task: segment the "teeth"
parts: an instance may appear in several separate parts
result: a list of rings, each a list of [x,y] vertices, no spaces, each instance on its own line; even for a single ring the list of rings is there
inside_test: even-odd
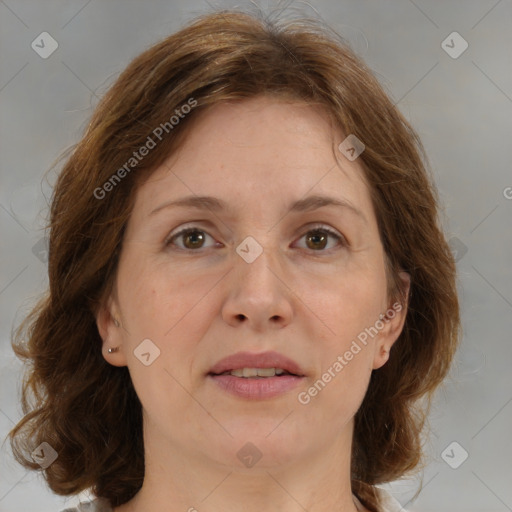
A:
[[[257,369],[256,372],[258,376],[263,377],[272,377],[276,375],[275,370],[275,368],[267,368],[265,369]],[[244,376],[245,374],[245,369],[244,371]]]
[[[283,374],[285,370],[278,368],[245,368],[241,369],[232,370],[229,374],[237,377],[251,378],[260,377],[271,377]]]

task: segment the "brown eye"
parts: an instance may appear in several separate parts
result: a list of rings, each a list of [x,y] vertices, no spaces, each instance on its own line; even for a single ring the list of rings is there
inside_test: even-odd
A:
[[[306,248],[318,252],[325,252],[334,247],[328,247],[326,251],[325,250],[329,242],[330,238],[334,239],[337,243],[338,246],[345,246],[347,245],[343,236],[332,230],[325,227],[320,227],[318,228],[311,229],[301,236],[306,240]]]
[[[196,228],[187,228],[180,231],[174,235],[167,241],[166,240],[166,245],[174,245],[176,240],[182,241],[183,245],[176,244],[180,248],[186,250],[190,249],[190,250],[203,248],[206,237],[210,237],[205,232]]]
[[[202,246],[205,238],[203,233],[199,231],[195,230],[186,233],[181,236],[183,236],[182,240],[186,242],[184,244],[187,248],[191,248],[193,249]]]
[[[308,230],[301,238],[306,240],[306,246],[303,248],[316,252],[326,252],[334,247],[327,247],[329,243],[329,239],[333,239],[337,242],[335,245],[344,247],[348,245],[343,236],[328,228],[324,227],[320,227]],[[169,238],[165,242],[165,246],[173,246],[181,250],[187,251],[196,250],[209,247],[204,244],[207,237],[214,239],[204,231],[194,227],[189,227],[183,229]],[[177,243],[179,241],[182,243]]]
[[[313,249],[324,249],[327,244],[328,237],[323,233],[319,231],[311,231],[312,234],[308,234],[306,239],[307,241],[308,248]]]

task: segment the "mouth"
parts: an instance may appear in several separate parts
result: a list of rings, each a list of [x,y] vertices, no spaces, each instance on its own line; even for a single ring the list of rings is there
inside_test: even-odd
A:
[[[238,353],[221,360],[206,375],[215,382],[222,390],[240,398],[249,399],[269,399],[283,394],[295,388],[305,376],[303,371],[296,362],[276,352],[267,352],[260,354]]]
[[[281,368],[241,368],[237,369],[229,370],[219,374],[217,374],[210,372],[209,375],[231,375],[236,377],[245,378],[260,378],[279,377],[283,375],[290,375],[299,376]]]

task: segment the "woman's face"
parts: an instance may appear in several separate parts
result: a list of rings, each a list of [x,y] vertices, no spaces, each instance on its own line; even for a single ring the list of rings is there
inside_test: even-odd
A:
[[[203,113],[180,149],[139,188],[123,242],[115,289],[97,323],[104,340],[103,355],[112,365],[127,366],[144,410],[145,435],[157,439],[162,449],[216,463],[249,467],[259,456],[258,467],[270,467],[299,461],[337,446],[346,448],[351,438],[352,419],[364,397],[372,370],[385,364],[388,350],[400,333],[406,312],[387,297],[384,254],[370,197],[359,159],[350,162],[341,152],[337,163],[333,154],[346,135],[332,130],[326,116],[311,106],[261,97],[241,102],[218,105]],[[265,368],[258,377],[217,373],[245,368]],[[320,199],[308,201],[313,195],[331,198],[340,204],[324,204]],[[242,352],[249,357],[217,364],[225,358]],[[179,206],[168,204],[190,196],[196,202]],[[269,368],[287,369],[292,375],[273,375]],[[120,345],[120,351],[108,355],[107,348]],[[296,367],[276,357],[276,353],[294,362]],[[197,200],[201,195],[213,198],[210,202]],[[188,233],[177,234],[184,228],[194,228]],[[379,318],[390,311],[392,319]],[[269,352],[260,359],[250,358]],[[116,328],[113,317],[122,325]]]

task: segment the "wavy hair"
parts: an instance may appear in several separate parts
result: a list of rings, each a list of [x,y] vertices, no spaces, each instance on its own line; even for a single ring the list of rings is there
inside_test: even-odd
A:
[[[268,17],[231,10],[202,15],[135,58],[110,87],[95,110],[83,136],[64,163],[53,191],[49,223],[49,290],[13,335],[13,350],[28,365],[21,396],[24,416],[9,434],[14,457],[27,468],[40,469],[29,453],[44,440],[58,452],[58,459],[42,471],[49,486],[57,494],[68,495],[89,489],[97,496],[108,499],[114,508],[128,501],[140,490],[144,477],[144,451],[142,433],[142,408],[126,367],[114,367],[103,359],[95,314],[112,289],[126,225],[138,185],[178,147],[202,111],[210,105],[262,95],[320,105],[343,133],[356,135],[367,146],[359,158],[370,191],[387,260],[389,296],[401,297],[398,272],[403,269],[412,276],[405,325],[384,366],[372,373],[368,390],[355,418],[351,468],[352,491],[369,510],[379,512],[381,505],[375,485],[395,480],[413,470],[422,460],[421,437],[433,393],[446,376],[459,341],[460,324],[455,262],[442,231],[437,193],[421,140],[384,91],[374,75],[337,34],[315,19],[272,20]],[[198,105],[166,133],[160,142],[140,161],[130,160],[155,130],[193,97]],[[124,167],[121,180],[112,179]]]

